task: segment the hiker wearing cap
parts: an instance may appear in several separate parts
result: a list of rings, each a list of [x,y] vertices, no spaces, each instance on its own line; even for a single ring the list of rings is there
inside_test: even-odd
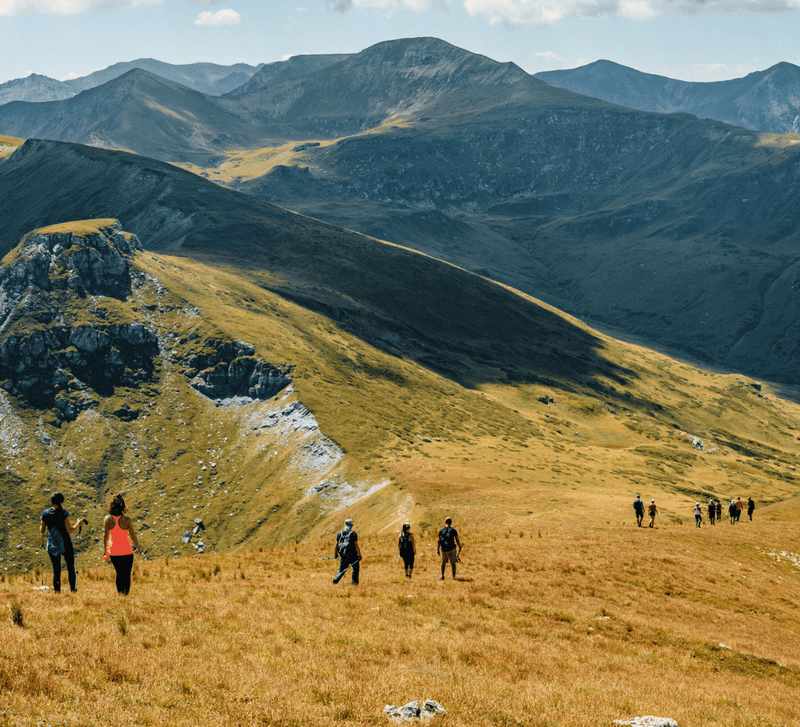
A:
[[[456,565],[462,547],[456,529],[452,527],[452,520],[449,516],[445,521],[445,525],[440,531],[438,537],[437,554],[441,554],[442,558],[441,573],[441,579],[445,579],[445,571],[448,561],[451,565],[452,579],[456,580]]]
[[[699,501],[695,504],[694,512],[696,523],[697,528],[701,527],[702,521],[702,513]]]
[[[655,519],[658,513],[658,510],[654,499],[651,499],[651,502],[648,508],[648,513],[650,518],[649,527],[652,528],[654,527]]]
[[[359,575],[360,561],[362,558],[357,534],[353,529],[353,522],[350,518],[345,521],[344,529],[337,534],[335,555],[339,558],[339,571],[332,581],[335,585],[341,580],[348,568],[352,569],[351,581],[353,585],[358,585],[359,581]]]
[[[40,518],[41,547],[45,548],[45,531],[48,530],[47,551],[53,567],[53,589],[57,594],[61,589],[61,561],[62,555],[66,564],[70,589],[74,593],[76,589],[76,573],[74,563],[74,550],[70,535],[86,521],[80,517],[75,525],[71,524],[68,511],[63,508],[64,496],[60,491],[56,491],[51,497],[51,507],[42,511]]]
[[[131,518],[127,515],[127,509],[123,496],[119,493],[113,497],[107,509],[107,514],[104,520],[104,560],[110,558],[116,573],[116,584],[117,592],[122,595],[129,595],[134,555],[133,544],[140,555],[141,549]]]
[[[414,536],[410,529],[411,527],[409,523],[405,523],[402,527],[402,531],[399,537],[398,543],[399,551],[399,556],[403,559],[406,578],[411,578],[413,570],[416,552]]]
[[[748,496],[747,514],[748,512],[749,520],[752,521],[752,516],[755,508],[755,504],[752,498]]]
[[[708,502],[708,513],[709,521],[711,525],[715,525],[716,504],[713,498]]]
[[[732,499],[730,505],[728,506],[730,519],[730,524],[735,524],[738,519],[738,512],[736,506],[736,501]]]
[[[633,503],[633,507],[635,512],[637,524],[638,527],[641,527],[644,515],[644,504],[641,499],[641,495],[637,493],[636,498]]]

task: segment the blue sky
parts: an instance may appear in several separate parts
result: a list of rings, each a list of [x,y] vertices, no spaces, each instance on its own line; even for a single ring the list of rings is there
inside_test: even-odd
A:
[[[403,37],[436,36],[466,49],[502,61],[513,61],[529,72],[578,66],[603,57],[648,72],[686,80],[707,81],[739,77],[785,60],[800,65],[800,0],[780,0],[767,3],[715,0],[219,0],[0,0],[0,82],[34,72],[60,79],[86,74],[117,62],[147,57],[172,63],[211,62],[222,64],[270,62],[301,53],[357,52],[379,41]]]

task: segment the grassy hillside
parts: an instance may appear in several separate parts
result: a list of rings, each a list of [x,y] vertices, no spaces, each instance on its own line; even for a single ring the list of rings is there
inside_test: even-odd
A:
[[[454,512],[464,546],[457,579],[440,581],[434,539],[418,530],[418,565],[410,582],[396,560],[396,531],[362,537],[361,585],[332,585],[331,534],[263,551],[136,563],[130,597],[116,596],[111,566],[81,567],[77,595],[39,591],[42,574],[0,578],[1,630],[5,647],[0,654],[1,724],[14,727],[39,722],[81,725],[171,724],[386,725],[383,706],[435,698],[447,711],[434,725],[610,727],[613,720],[645,715],[672,717],[680,726],[731,727],[788,727],[800,721],[796,696],[800,682],[798,555],[800,545],[794,523],[768,517],[776,507],[757,512],[754,522],[701,528],[662,521],[655,530],[635,528],[628,512],[560,506],[554,511],[537,513],[513,528],[463,523]]]

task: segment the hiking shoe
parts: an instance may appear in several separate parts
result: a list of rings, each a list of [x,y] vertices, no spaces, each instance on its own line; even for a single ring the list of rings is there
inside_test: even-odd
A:
[[[443,579],[444,581],[445,577],[443,574],[441,577],[442,581]]]

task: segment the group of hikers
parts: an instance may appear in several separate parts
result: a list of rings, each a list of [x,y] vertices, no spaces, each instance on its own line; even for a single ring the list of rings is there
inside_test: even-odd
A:
[[[711,498],[707,506],[708,519],[711,525],[722,521],[722,505],[720,500]],[[731,500],[728,510],[731,525],[738,523],[745,505],[740,497]],[[638,492],[633,506],[636,515],[637,525],[641,528],[645,513],[645,506]],[[658,510],[654,498],[650,503],[647,509],[650,520],[649,527],[653,529]],[[699,528],[703,524],[703,511],[699,500],[694,507],[695,525]],[[755,503],[752,498],[748,496],[747,503],[747,513],[751,522],[755,508]]]
[[[360,563],[362,557],[357,534],[353,528],[353,521],[347,518],[343,530],[337,533],[334,558],[339,560],[339,569],[332,582],[336,584],[343,578],[347,570],[351,569],[351,583],[358,586]],[[443,528],[439,531],[437,545],[437,555],[441,555],[441,579],[444,580],[447,564],[451,566],[452,579],[456,580],[456,567],[462,547],[457,530],[452,527],[452,518],[447,517]],[[398,539],[398,561],[402,558],[406,578],[412,578],[416,553],[416,542],[409,523],[404,523]]]
[[[86,517],[79,518],[73,525],[69,513],[63,506],[66,497],[59,490],[51,495],[51,506],[43,511],[40,518],[41,545],[49,555],[53,570],[53,591],[61,592],[62,557],[66,565],[70,590],[77,591],[77,557],[80,553],[80,538],[82,525],[89,525]],[[134,549],[141,555],[141,548],[121,492],[112,498],[104,519],[103,560],[110,559],[116,573],[116,587],[119,594],[128,595],[131,585]],[[346,519],[344,528],[336,535],[335,559],[339,559],[339,569],[333,581],[336,585],[349,569],[352,583],[358,585],[362,554],[352,519]],[[456,529],[452,527],[452,519],[448,517],[438,536],[437,552],[441,557],[441,579],[444,580],[447,563],[451,566],[452,579],[456,579],[456,566],[462,546]],[[406,578],[412,578],[416,553],[416,542],[409,523],[404,523],[398,541],[398,560],[402,559]],[[78,530],[78,546],[77,551],[70,537]]]
[[[74,593],[77,589],[76,553],[80,555],[80,538],[82,525],[88,525],[87,517],[80,518],[73,524],[70,519],[70,513],[62,507],[66,497],[58,490],[51,497],[51,506],[43,511],[40,518],[41,547],[48,552],[53,569],[53,590],[59,593],[61,589],[61,574],[62,556],[66,564],[70,589]],[[121,494],[117,494],[111,499],[104,522],[103,559],[111,561],[116,573],[116,585],[118,593],[127,595],[130,589],[134,549],[141,555],[141,549],[131,518],[126,515],[127,507]],[[71,535],[78,530],[78,551],[73,545]],[[45,531],[49,534],[45,545]]]

